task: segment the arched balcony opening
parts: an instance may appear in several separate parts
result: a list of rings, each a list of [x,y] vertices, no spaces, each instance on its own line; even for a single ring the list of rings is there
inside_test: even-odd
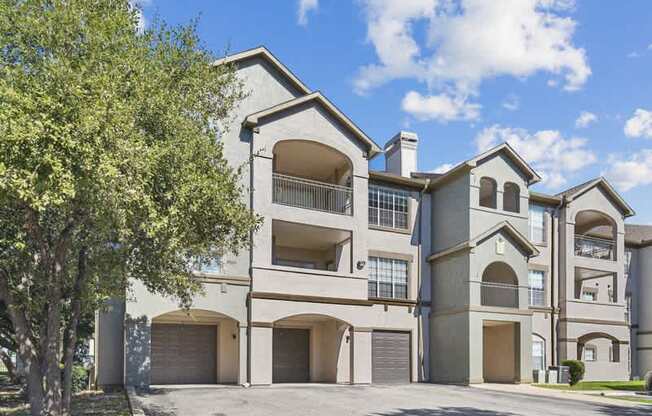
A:
[[[285,140],[277,143],[273,150],[273,203],[345,215],[352,215],[353,211],[352,184],[353,174],[353,164],[348,157],[334,148],[316,142],[305,140]]]
[[[491,178],[487,177],[482,177],[480,181],[479,201],[479,205],[483,207],[495,209],[497,208],[497,184],[495,180]]]
[[[520,190],[519,186],[513,183],[509,182],[504,185],[503,200],[503,210],[508,212],[519,213],[520,211]]]
[[[511,266],[503,262],[493,262],[483,272],[481,287],[481,304],[484,306],[493,306],[515,308],[519,308],[518,285],[518,278]]]
[[[607,215],[598,211],[592,210],[585,210],[578,213],[575,219],[575,255],[579,256],[605,260],[616,260],[617,227],[615,221]]]
[[[609,334],[598,332],[594,332],[583,335],[577,339],[577,355],[578,359],[584,362],[587,367],[587,373],[590,371],[592,366],[599,366],[601,361],[603,363],[607,362],[616,363],[620,362],[620,341],[615,337]]]

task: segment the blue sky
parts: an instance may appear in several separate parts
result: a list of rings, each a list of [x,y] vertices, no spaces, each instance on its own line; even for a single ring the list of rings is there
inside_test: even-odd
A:
[[[534,189],[552,194],[601,174],[606,176],[638,212],[631,222],[652,224],[652,70],[652,9],[648,1],[514,0],[371,0],[201,1],[148,0],[141,3],[146,23],[157,15],[172,24],[184,24],[199,16],[199,33],[206,46],[220,56],[227,48],[232,53],[264,44],[313,90],[320,90],[381,146],[401,128],[419,134],[419,170],[441,170],[503,140],[510,142],[546,179]],[[372,168],[383,169],[382,156],[372,162]]]

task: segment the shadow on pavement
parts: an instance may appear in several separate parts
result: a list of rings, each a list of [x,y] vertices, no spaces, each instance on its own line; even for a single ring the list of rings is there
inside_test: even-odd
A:
[[[652,415],[652,406],[629,407],[625,407],[615,406],[610,405],[608,406],[602,405],[597,408],[596,412],[606,415],[613,416],[648,416]]]
[[[369,416],[516,416],[516,414],[507,412],[500,412],[469,407],[443,407],[439,408],[395,409],[387,412],[373,413]]]

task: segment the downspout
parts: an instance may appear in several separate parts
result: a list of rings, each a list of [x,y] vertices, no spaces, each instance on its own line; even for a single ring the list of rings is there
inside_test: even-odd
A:
[[[251,295],[253,291],[253,251],[254,247],[253,240],[253,231],[250,231],[249,240],[249,263],[248,272],[250,281],[249,282],[249,292],[247,298],[247,329],[246,333],[247,337],[247,385],[251,386],[251,364],[252,344],[251,340],[252,330],[252,299]],[[250,177],[249,194],[249,208],[251,213],[255,215],[254,206],[254,152],[254,139],[253,141],[254,134],[258,133],[258,128],[251,129],[249,166]]]
[[[551,286],[550,296],[551,308],[551,321],[550,325],[551,331],[551,362],[554,367],[556,364],[557,355],[556,352],[558,347],[556,343],[555,307],[555,284],[557,275],[556,271],[557,263],[555,262],[556,254],[556,250],[555,237],[559,238],[559,233],[556,232],[559,225],[558,217],[565,200],[564,200],[563,196],[558,206],[556,206],[551,217],[551,245],[550,249],[551,259],[551,274],[550,278]]]
[[[418,216],[419,220],[418,227],[417,256],[417,310],[417,322],[418,350],[419,366],[423,366],[423,358],[421,358],[423,353],[423,341],[422,326],[423,322],[421,305],[422,271],[421,265],[422,259],[422,242],[423,240],[422,235],[423,213],[423,196],[430,184],[430,179],[426,177],[426,181],[423,188],[419,193]]]

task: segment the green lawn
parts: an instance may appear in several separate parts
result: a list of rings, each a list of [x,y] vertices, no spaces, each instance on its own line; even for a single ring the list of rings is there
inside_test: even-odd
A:
[[[610,390],[617,391],[644,391],[644,381],[583,381],[574,386],[572,386],[561,384],[532,384],[535,386],[539,387],[559,390],[578,391],[606,391]]]

